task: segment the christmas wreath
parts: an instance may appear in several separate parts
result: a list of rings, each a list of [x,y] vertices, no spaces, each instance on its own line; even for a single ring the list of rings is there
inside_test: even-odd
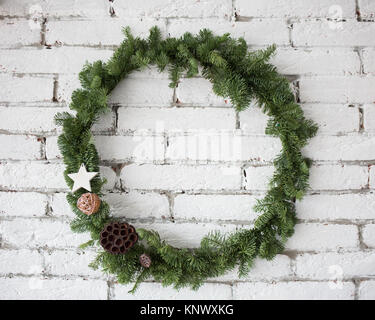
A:
[[[66,181],[72,192],[67,195],[67,199],[77,217],[70,223],[73,232],[90,232],[91,240],[81,246],[99,245],[103,248],[90,266],[102,269],[106,272],[117,275],[119,283],[135,282],[132,293],[141,282],[151,277],[165,285],[173,285],[176,289],[187,286],[197,289],[205,279],[218,276],[238,266],[239,276],[247,275],[256,256],[271,260],[277,254],[282,252],[286,241],[293,233],[296,222],[295,202],[302,198],[308,186],[310,160],[301,155],[301,149],[317,131],[317,126],[310,120],[306,119],[291,90],[288,81],[277,73],[276,68],[268,62],[275,49],[274,45],[267,49],[249,52],[244,38],[234,39],[228,34],[217,36],[207,29],[201,30],[197,36],[187,32],[180,38],[162,39],[159,28],[153,27],[147,39],[134,38],[128,28],[124,29],[125,39],[107,62],[98,61],[85,65],[79,76],[82,87],[72,93],[70,108],[76,111],[75,115],[65,112],[57,114],[55,118],[57,124],[64,128],[57,141],[66,166],[64,174]],[[282,143],[282,151],[274,161],[275,172],[269,184],[269,188],[264,198],[257,201],[255,211],[260,214],[252,228],[246,228],[224,235],[218,232],[210,233],[202,239],[199,249],[174,248],[163,240],[156,231],[136,228],[126,222],[118,221],[111,217],[109,205],[100,199],[102,187],[106,180],[99,177],[99,159],[90,128],[107,109],[107,97],[120,81],[133,71],[141,69],[149,65],[155,65],[161,72],[168,67],[172,88],[176,87],[182,75],[189,77],[198,75],[198,65],[202,67],[202,76],[211,81],[215,94],[229,99],[237,111],[241,111],[247,108],[253,99],[269,117],[266,134],[279,137]]]

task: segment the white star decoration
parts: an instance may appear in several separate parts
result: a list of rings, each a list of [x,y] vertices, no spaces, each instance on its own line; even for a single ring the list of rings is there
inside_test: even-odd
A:
[[[83,188],[91,192],[91,186],[90,181],[99,173],[97,172],[87,172],[87,171],[84,164],[81,164],[81,166],[78,172],[79,173],[76,173],[68,174],[68,177],[72,179],[74,182],[73,189],[72,187],[72,192],[74,192],[81,188]]]

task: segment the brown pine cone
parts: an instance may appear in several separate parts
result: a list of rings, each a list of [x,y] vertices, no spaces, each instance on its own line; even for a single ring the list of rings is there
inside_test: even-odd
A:
[[[87,215],[90,215],[97,212],[99,209],[101,201],[98,195],[94,193],[84,193],[86,194],[82,194],[80,198],[78,199],[77,204],[78,209]]]
[[[100,235],[100,243],[104,249],[108,252],[112,254],[122,254],[126,253],[129,249],[135,245],[138,240],[138,235],[136,232],[135,228],[127,223],[113,222],[106,225],[102,231]]]
[[[150,256],[144,253],[140,256],[139,261],[140,259],[140,264],[145,268],[149,268],[151,264],[151,260]]]

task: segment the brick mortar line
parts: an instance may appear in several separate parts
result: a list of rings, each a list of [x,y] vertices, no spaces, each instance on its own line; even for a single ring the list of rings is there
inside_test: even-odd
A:
[[[293,48],[289,43],[288,45],[282,44],[278,44],[277,48],[287,49],[285,48],[294,49],[299,49],[303,50],[314,49],[349,49],[353,50],[359,47],[355,45],[337,45],[333,44],[329,45],[297,45],[293,44]],[[65,43],[62,45],[57,46],[53,45],[49,45],[54,49],[63,48],[89,48],[101,50],[113,50],[117,49],[120,45],[110,44],[112,45],[96,44],[73,44]],[[0,44],[0,50],[14,50],[19,49],[19,50],[31,48],[40,48],[40,43],[33,43],[35,44],[21,45],[13,45],[15,46],[4,45],[4,46]],[[270,45],[260,45],[255,44],[247,46],[250,51],[262,49],[266,48]],[[365,49],[369,49],[373,50],[375,47],[375,45],[361,46],[361,48]]]
[[[349,277],[341,279],[317,278],[310,278],[287,276],[279,276],[281,277],[268,278],[256,277],[252,279],[234,280],[207,280],[202,283],[207,284],[214,284],[233,285],[247,283],[258,283],[275,284],[275,280],[277,283],[300,282],[330,283],[342,282],[349,283],[354,281],[358,281],[359,283],[369,281],[374,281],[375,279],[371,276],[357,276]],[[17,273],[15,274],[9,273],[7,274],[0,274],[0,278],[6,279],[23,278],[35,278],[33,277],[41,278],[45,278],[45,280],[62,279],[67,280],[88,279],[110,282],[114,285],[119,286],[123,285],[119,283],[116,280],[108,279],[114,276],[108,274],[108,278],[104,277],[88,275],[69,274],[65,275],[36,273],[32,274]],[[148,283],[152,283],[159,284],[162,282],[151,280],[150,279],[143,282]],[[130,285],[135,283],[133,282],[127,284]]]
[[[245,189],[231,190],[173,190],[151,189],[121,189],[115,188],[113,189],[103,190],[105,194],[127,194],[130,192],[165,195],[166,193],[170,193],[176,196],[179,195],[228,195],[238,195],[265,196],[267,191],[265,190],[249,190]],[[305,196],[330,195],[336,196],[345,195],[370,195],[374,193],[375,189],[368,188],[366,189],[331,190],[310,190],[306,192]],[[71,191],[68,189],[52,189],[46,190],[45,188],[37,189],[29,189],[25,188],[21,189],[3,188],[0,187],[0,193],[37,193],[48,196],[60,195],[66,195]]]
[[[76,254],[87,252],[93,253],[97,253],[100,247],[90,247],[83,249],[79,249],[77,245],[77,247],[48,247],[44,246],[40,247],[25,247],[10,246],[6,247],[0,247],[0,252],[2,251],[6,252],[26,250],[32,252],[38,252],[41,256],[45,254],[50,254],[54,252],[61,252],[78,253]],[[287,249],[278,255],[283,255],[288,257],[292,260],[295,260],[298,255],[314,255],[328,253],[334,253],[338,255],[353,254],[360,253],[367,254],[371,254],[375,253],[375,247],[371,247],[363,249],[357,248],[340,249],[339,251],[334,249],[321,251],[317,250],[312,251],[310,250],[289,250]]]
[[[127,105],[115,103],[109,103],[108,105],[110,108],[116,106],[120,108],[148,109],[150,108],[152,109],[156,108],[165,110],[173,108],[190,109],[207,109],[209,110],[214,109],[233,110],[233,106],[229,105],[196,105],[192,104],[186,105],[179,105],[173,106],[167,105],[163,106],[147,105]],[[40,102],[36,101],[30,102],[11,102],[0,102],[0,107],[12,108],[23,107],[27,107],[34,108],[32,107],[47,108],[64,108],[69,109],[65,101],[61,101],[56,102],[48,101],[44,101]],[[351,103],[351,102],[342,103],[344,102],[318,102],[304,102],[298,103],[302,106],[307,105],[321,105],[327,106],[331,105],[336,106],[358,106],[364,104],[360,102]],[[157,78],[150,78],[147,80],[157,80]],[[368,102],[367,104],[371,105],[372,103]],[[374,74],[374,80],[375,78],[375,72]]]
[[[363,70],[363,64],[360,60],[360,70],[355,73],[345,73],[341,72],[335,73],[304,73],[292,74],[279,72],[279,74],[287,78],[292,78],[297,80],[304,79],[337,78],[354,79],[359,78],[364,79],[362,78],[374,79],[375,75],[374,72],[365,73]],[[55,81],[55,77],[59,75],[70,76],[78,79],[78,73],[66,72],[26,72],[0,72],[1,75],[20,78],[27,77],[53,78]],[[195,107],[199,108],[206,107],[231,108],[231,105],[207,105],[188,103],[175,102],[172,94],[172,101],[171,106],[184,107]],[[153,76],[144,76],[135,77],[130,75],[122,80],[161,80],[168,80],[168,78]],[[149,106],[143,104],[139,106],[133,104],[131,105],[121,105],[121,103],[114,103],[117,105],[125,107],[130,107],[134,106],[138,108],[142,108],[157,107],[155,106]],[[188,77],[182,76],[182,80],[191,79],[202,80],[202,79],[210,81],[201,76]],[[336,104],[341,104],[345,105],[350,104],[359,104],[355,102],[348,102],[344,103],[340,102]],[[358,54],[358,50],[363,50],[363,48],[354,47],[354,51]],[[302,102],[299,104],[309,104],[309,102]],[[2,103],[6,103],[9,101],[2,101]],[[326,104],[323,102],[317,102],[319,103]],[[2,50],[0,46],[0,51]]]
[[[53,109],[60,108],[64,108],[68,109],[69,108],[66,104],[65,102],[59,102],[47,101],[37,102],[31,101],[33,102],[0,102],[0,107],[3,108],[30,108]]]
[[[250,190],[240,188],[236,189],[221,190],[215,189],[206,190],[200,189],[182,189],[178,190],[172,189],[149,189],[129,188],[123,187],[119,189],[115,187],[111,189],[104,190],[104,192],[109,193],[126,193],[131,192],[148,193],[152,193],[165,194],[166,192],[170,192],[174,194],[203,195],[241,195],[246,194],[263,196],[266,190]],[[330,195],[361,194],[365,195],[367,194],[371,194],[375,191],[374,187],[369,189],[354,189],[332,190],[311,190],[306,192],[306,195]],[[47,194],[66,193],[70,192],[70,189],[54,188],[56,189],[42,187],[38,188],[22,187],[15,189],[12,187],[6,187],[0,186],[0,192],[34,192]]]
[[[284,50],[289,49],[288,51],[292,52],[299,51],[303,52],[307,49],[316,50],[320,50],[323,48],[329,50],[345,51],[349,52],[368,49],[373,50],[375,45],[365,46],[345,45],[341,46],[335,45],[290,45],[280,44],[276,47]],[[51,45],[51,48],[44,48],[45,50],[54,49],[49,52],[52,56],[54,51],[63,51],[66,49],[77,48],[88,49],[92,49],[93,52],[98,51],[111,51],[119,48],[119,45],[115,45],[93,44],[90,45],[86,44],[64,44],[59,46]],[[40,51],[41,46],[36,44],[30,45],[2,46],[0,43],[0,51]],[[265,49],[269,47],[269,45],[258,45],[254,44],[248,46],[248,51]],[[33,74],[33,73],[23,72],[10,72],[0,71],[1,74],[9,73],[16,74]],[[73,72],[61,72],[59,73],[64,75],[69,74],[77,74]],[[191,79],[198,78],[199,76],[188,77]],[[186,75],[182,75],[182,78],[187,78]],[[46,74],[44,73],[35,73],[36,74]],[[127,77],[131,77],[131,74]],[[167,77],[164,79],[168,79]]]
[[[355,285],[354,290],[354,300],[359,300],[360,296],[359,289],[361,282],[362,281],[354,280],[353,278],[354,287]]]
[[[149,17],[132,15],[119,17],[110,17],[110,15],[101,17],[95,16],[83,16],[59,15],[61,16],[47,14],[42,18],[46,18],[51,22],[64,22],[87,21],[91,22],[100,21],[106,21],[110,23],[114,20],[120,21],[124,19],[129,19],[135,21],[165,22],[179,20],[201,21],[208,20],[213,23],[222,22],[231,22],[237,24],[252,22],[286,21],[288,19],[294,19],[296,23],[315,22],[321,22],[332,21],[332,18],[325,16],[295,16],[291,15],[269,16],[255,16],[237,15],[238,19],[234,21],[228,21],[228,18],[223,16],[208,16],[200,17],[178,16],[167,16]],[[354,13],[353,16],[347,16],[337,20],[344,23],[373,23],[373,19],[358,21]],[[12,16],[0,15],[0,20],[27,21],[31,18],[31,15],[16,15]],[[231,12],[227,16],[232,17]]]
[[[267,161],[250,160],[242,161],[241,160],[235,161],[225,161],[203,160],[193,160],[189,159],[177,160],[173,160],[166,158],[168,159],[154,160],[140,159],[136,161],[133,159],[105,160],[101,160],[99,164],[100,166],[109,167],[122,164],[122,167],[133,165],[144,165],[167,166],[181,165],[188,166],[197,166],[206,167],[204,166],[218,167],[222,166],[227,167],[229,166],[241,168],[242,166],[253,167],[273,167],[273,160]],[[375,159],[373,160],[313,160],[312,162],[313,166],[323,166],[327,165],[332,166],[332,165],[337,166],[343,165],[352,166],[370,166],[375,165]],[[28,164],[57,164],[64,165],[62,158],[52,158],[50,159],[0,159],[2,165],[7,164],[17,164],[21,163]],[[40,135],[35,135],[36,137],[40,137]]]
[[[208,137],[215,137],[223,135],[235,138],[243,137],[246,138],[262,138],[279,140],[278,137],[273,136],[262,133],[253,133],[240,128],[228,129],[201,129],[160,131],[146,130],[116,130],[115,123],[112,128],[101,130],[100,129],[92,130],[93,136],[120,137],[143,137],[148,138],[155,137],[159,138],[164,137],[172,138],[179,137],[193,137],[197,136]],[[34,131],[32,130],[28,131],[0,129],[0,134],[4,135],[23,136],[40,136],[42,135],[46,138],[53,138],[57,137],[62,133],[57,125],[55,130],[43,131]],[[371,129],[367,131],[363,128],[355,131],[324,133],[319,133],[315,136],[316,138],[331,137],[366,137],[371,138],[375,137],[375,131]],[[359,113],[360,118],[362,113],[363,118],[363,110],[361,107]],[[367,160],[359,160],[363,162]],[[361,122],[363,125],[363,120]]]
[[[361,16],[361,12],[359,2],[359,0],[355,0],[355,15],[358,22],[361,22],[362,20]]]
[[[226,220],[194,219],[193,218],[189,219],[174,217],[173,221],[166,219],[149,216],[134,218],[126,218],[130,222],[136,222],[141,224],[156,223],[158,224],[173,225],[198,224],[214,224],[218,226],[229,225],[245,226],[252,227],[257,217],[251,218],[248,220],[236,220],[230,219]],[[362,227],[365,225],[370,225],[375,224],[375,219],[344,219],[340,218],[334,219],[297,219],[297,225],[303,224],[316,225],[350,225]],[[64,215],[42,216],[27,216],[8,215],[0,217],[0,221],[6,221],[10,222],[18,220],[41,221],[58,222],[69,223],[75,217]],[[121,219],[125,219],[125,216],[115,216]],[[367,249],[367,246],[363,247]]]
[[[159,131],[161,132],[150,130],[119,130],[115,133],[113,128],[106,130],[92,130],[94,136],[121,137],[143,137],[147,138],[154,137],[163,137],[167,134],[168,138],[183,137],[193,137],[197,136],[208,137],[215,137],[224,135],[235,138],[243,137],[244,138],[258,138],[280,140],[278,137],[261,133],[254,133],[247,131],[244,129],[235,128],[231,129],[205,129],[177,130]],[[331,133],[319,133],[313,138],[326,137],[366,137],[371,138],[375,137],[375,131],[358,130],[354,131]],[[35,133],[24,131],[26,132],[19,132],[9,133],[9,135],[38,135],[37,131]],[[42,132],[38,134],[42,134],[44,133],[49,137],[56,137],[62,132],[56,133],[58,132]]]
[[[367,254],[373,254],[375,247],[369,247],[364,250],[357,248],[359,247],[348,248],[344,248],[340,247],[339,249],[332,249],[302,250],[284,250],[280,255],[288,256],[292,261],[299,255],[306,255],[329,254],[335,254],[340,255],[360,253]],[[0,250],[9,251],[19,251],[23,250],[32,251],[36,251],[45,250],[46,253],[61,252],[78,252],[78,245],[76,246],[66,247],[28,246],[19,247],[14,245],[13,243],[6,243],[1,246]],[[92,253],[97,253],[100,248],[96,246],[97,250],[91,249],[86,249],[83,251],[89,251]],[[198,247],[182,247],[186,249],[193,250]]]
[[[169,216],[164,219],[162,218],[157,218],[148,216],[140,218],[127,218],[124,216],[114,216],[121,220],[127,219],[126,222],[142,224],[160,224],[167,225],[171,224],[175,225],[196,224],[204,225],[208,224],[212,225],[223,226],[230,225],[242,228],[252,227],[256,220],[256,218],[245,220],[211,220],[189,219],[179,218],[174,215],[172,211]],[[297,219],[297,225],[342,225],[357,226],[360,231],[358,234],[362,250],[367,249],[372,249],[372,247],[365,244],[363,238],[362,233],[363,227],[375,224],[375,219],[356,219],[352,220],[348,219]],[[31,217],[23,216],[4,216],[0,218],[0,222],[5,221],[11,222],[19,219],[33,221],[43,221],[69,223],[74,217],[65,215],[54,216],[52,215],[47,217],[41,216],[35,216]],[[52,221],[49,219],[55,219]]]
[[[359,69],[358,73],[361,75],[365,75],[369,73],[366,73],[364,67],[365,65],[363,57],[363,47],[358,47],[353,50],[357,53],[359,60]]]

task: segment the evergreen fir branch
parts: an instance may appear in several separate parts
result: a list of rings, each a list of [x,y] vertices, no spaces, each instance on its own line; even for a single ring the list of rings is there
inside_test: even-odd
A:
[[[264,113],[269,116],[266,134],[277,137],[282,141],[282,152],[274,159],[275,172],[270,182],[266,196],[258,201],[254,209],[259,215],[253,228],[239,230],[227,235],[215,231],[202,238],[200,247],[193,249],[178,249],[165,242],[155,230],[137,229],[141,241],[124,255],[113,255],[101,251],[89,266],[117,276],[119,283],[134,283],[133,293],[141,282],[151,277],[165,286],[170,285],[177,289],[188,286],[196,290],[205,279],[218,276],[239,266],[239,276],[247,275],[256,257],[271,259],[283,250],[285,242],[293,234],[296,221],[295,202],[303,197],[308,188],[310,160],[302,156],[301,150],[317,130],[316,123],[305,118],[301,108],[296,102],[288,81],[277,73],[276,69],[269,61],[276,51],[275,46],[249,53],[246,41],[242,38],[232,39],[228,33],[217,37],[210,30],[202,29],[197,36],[186,32],[182,37],[162,39],[161,32],[157,27],[152,27],[147,40],[132,36],[129,28],[123,28],[125,38],[108,62],[97,61],[85,64],[79,76],[82,88],[73,92],[70,107],[73,113],[63,112],[55,116],[56,124],[64,127],[57,142],[66,166],[64,174],[68,187],[73,185],[67,174],[78,171],[81,162],[85,164],[88,171],[99,171],[99,155],[93,143],[91,128],[101,115],[108,111],[108,96],[120,81],[133,71],[142,69],[149,65],[155,65],[161,72],[168,67],[171,81],[170,86],[176,88],[182,76],[192,77],[198,74],[198,65],[202,67],[202,76],[212,82],[215,94],[229,99],[238,111],[246,110],[254,99]],[[76,217],[71,223],[73,232],[90,232],[91,238],[83,247],[98,244],[100,233],[105,224],[112,221],[109,205],[103,200],[97,214],[87,216],[77,209],[76,204],[83,191],[68,194],[67,199]],[[152,258],[151,268],[141,268],[138,257],[145,252]],[[92,191],[102,196],[103,179],[96,177],[92,180]]]

